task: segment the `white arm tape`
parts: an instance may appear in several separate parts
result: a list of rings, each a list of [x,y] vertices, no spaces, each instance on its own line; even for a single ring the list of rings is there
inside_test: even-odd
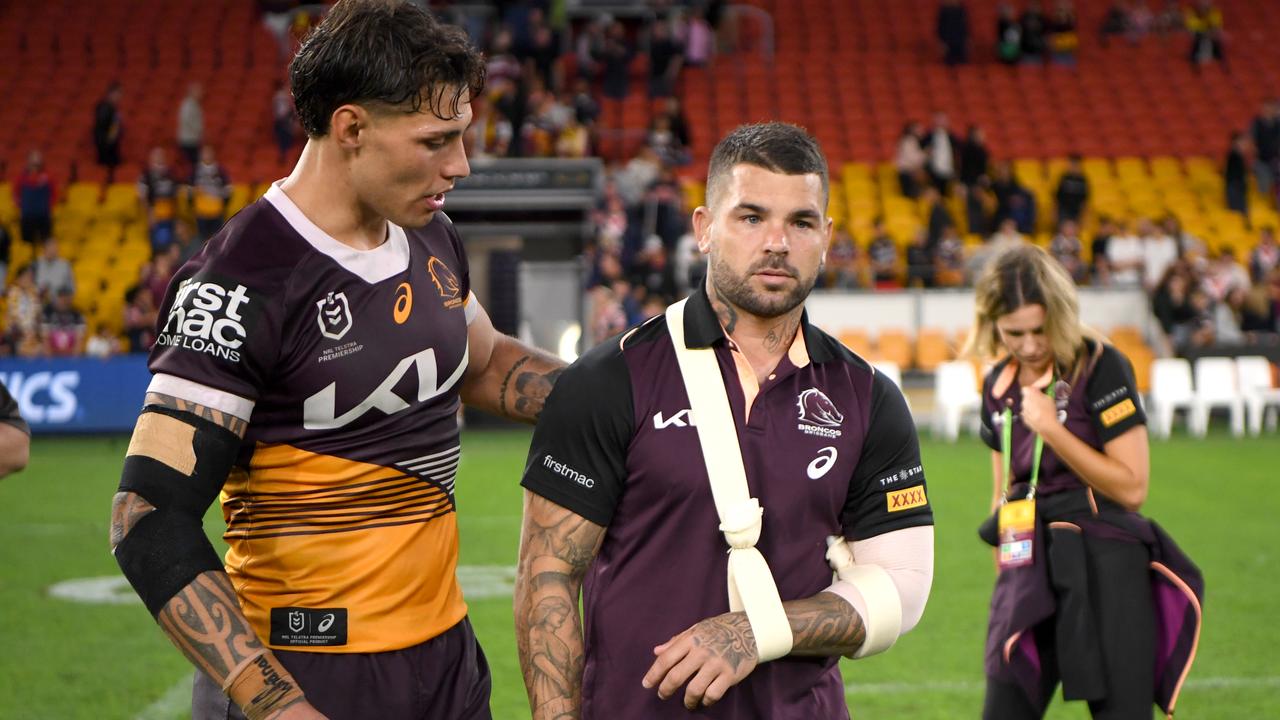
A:
[[[867,630],[867,640],[853,657],[859,658],[887,650],[898,637],[914,628],[922,616],[931,588],[933,569],[933,527],[928,526],[892,531],[867,540],[833,545],[827,555],[837,569],[839,579],[825,590],[845,598],[862,617]]]

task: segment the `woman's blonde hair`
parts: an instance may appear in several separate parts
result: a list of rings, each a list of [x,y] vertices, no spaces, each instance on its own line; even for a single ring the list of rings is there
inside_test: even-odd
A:
[[[1098,338],[1095,332],[1083,326],[1079,317],[1077,293],[1073,282],[1061,264],[1041,247],[1025,244],[1005,250],[988,262],[975,285],[975,321],[964,353],[986,360],[992,360],[1004,355],[1005,351],[996,323],[999,318],[1028,305],[1039,304],[1045,309],[1045,333],[1049,341],[1059,375],[1076,376],[1082,368],[1081,359],[1085,350],[1084,337]]]

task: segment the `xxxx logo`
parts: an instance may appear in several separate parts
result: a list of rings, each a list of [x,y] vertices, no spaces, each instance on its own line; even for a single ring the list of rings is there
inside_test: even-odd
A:
[[[924,487],[919,485],[918,487],[908,488],[891,492],[886,495],[887,508],[890,513],[927,505],[927,500]]]

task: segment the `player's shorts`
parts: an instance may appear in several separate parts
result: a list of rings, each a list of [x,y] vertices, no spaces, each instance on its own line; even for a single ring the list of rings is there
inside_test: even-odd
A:
[[[310,703],[331,720],[427,720],[492,720],[489,706],[491,679],[488,664],[467,618],[445,632],[416,646],[390,652],[342,654],[273,650],[276,657],[296,679]],[[244,716],[207,674],[196,671],[192,707],[192,720],[244,720]]]

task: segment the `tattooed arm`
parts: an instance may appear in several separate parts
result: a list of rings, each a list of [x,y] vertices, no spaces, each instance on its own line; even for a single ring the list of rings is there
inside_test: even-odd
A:
[[[526,491],[524,517],[514,598],[514,609],[518,652],[534,720],[568,720],[580,717],[581,689],[584,654],[579,599],[582,580],[602,541],[604,528],[536,494]]]
[[[535,423],[554,384],[566,365],[562,360],[496,331],[483,308],[477,308],[477,314],[468,328],[468,369],[461,390],[462,399],[467,404],[501,416],[527,423]]]
[[[303,720],[324,717],[307,703],[295,681],[258,638],[244,615],[226,572],[209,570],[201,573],[164,604],[155,618],[165,633],[190,662],[224,688],[252,720]],[[168,395],[147,393],[145,406],[179,412],[177,416],[144,412],[136,427],[127,455],[148,457],[176,471],[187,470],[192,485],[210,485],[203,490],[217,492],[226,478],[199,477],[195,470],[193,426],[180,418],[189,415],[212,423],[241,438],[248,425],[243,419]],[[120,548],[133,531],[158,508],[138,493],[126,490],[116,493],[113,500],[110,540],[113,553],[122,558]],[[200,533],[199,517],[191,517],[192,531]],[[149,547],[134,548],[145,554]]]
[[[731,612],[701,621],[668,641],[654,648],[656,659],[642,681],[646,688],[657,688],[660,698],[667,699],[687,683],[683,705],[691,710],[701,705],[709,706],[721,699],[727,690],[747,677],[758,664],[757,646],[745,612]],[[833,656],[853,654],[865,640],[863,621],[848,601],[832,593],[820,592],[811,597],[782,603],[793,634],[792,656]]]

